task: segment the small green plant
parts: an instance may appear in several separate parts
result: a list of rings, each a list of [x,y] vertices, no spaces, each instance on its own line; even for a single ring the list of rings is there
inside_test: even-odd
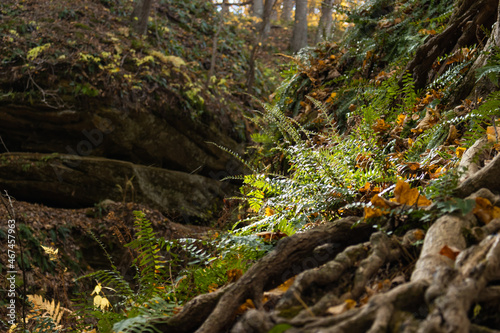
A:
[[[153,332],[155,328],[151,322],[161,320],[173,314],[175,309],[194,296],[214,290],[224,285],[234,276],[240,276],[249,265],[267,252],[271,246],[264,243],[255,236],[247,236],[243,237],[227,234],[204,240],[186,238],[168,241],[157,237],[150,222],[142,212],[135,211],[135,238],[125,246],[133,253],[132,266],[135,272],[133,281],[129,281],[119,272],[105,246],[95,235],[90,234],[97,242],[110,262],[111,269],[97,271],[79,278],[92,278],[97,282],[92,295],[93,301],[81,300],[77,315],[87,318],[93,318],[93,324],[85,324],[83,328],[98,327],[100,332]]]

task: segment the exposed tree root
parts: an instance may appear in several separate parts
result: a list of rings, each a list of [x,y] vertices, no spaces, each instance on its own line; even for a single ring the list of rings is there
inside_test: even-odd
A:
[[[410,261],[408,253],[414,251],[415,231],[410,229],[404,237],[389,236],[386,232],[376,231],[368,224],[362,223],[353,228],[358,218],[348,218],[283,239],[274,250],[258,262],[238,281],[212,294],[199,296],[185,306],[182,312],[157,327],[166,332],[199,332],[266,333],[278,324],[288,325],[287,333],[312,332],[492,332],[500,325],[500,320],[496,317],[485,326],[479,322],[471,322],[474,305],[500,304],[500,234],[494,234],[500,230],[500,218],[494,219],[487,225],[479,225],[475,215],[471,213],[464,216],[451,214],[444,215],[435,221],[426,233],[422,249],[409,281],[403,278],[390,280],[390,267],[401,270],[394,264],[401,260]],[[500,206],[500,178],[500,157],[497,157],[481,170],[469,177],[456,191],[471,201],[478,197],[487,198],[494,205]],[[294,276],[295,280],[290,288],[282,295],[273,295],[273,300],[262,305],[263,292],[271,289]],[[236,311],[248,298],[257,306],[237,318]],[[452,254],[441,254],[446,247],[456,250],[460,254],[455,259]],[[384,284],[379,281],[389,281],[386,287],[376,291],[369,286]],[[352,308],[355,300],[357,306]]]
[[[353,229],[354,224],[360,219],[356,217],[352,217],[337,221],[329,225],[291,236],[283,239],[273,251],[254,265],[233,285],[229,286],[215,306],[210,302],[206,302],[210,314],[196,332],[203,333],[213,332],[215,333],[222,332],[232,323],[236,311],[247,299],[251,299],[259,311],[263,309],[262,300],[263,292],[274,288],[294,276],[305,270],[314,268],[328,261],[347,246],[366,241],[374,230],[370,225],[361,224]],[[181,315],[196,321],[200,315],[199,310],[203,315],[207,310],[207,306],[202,310],[191,305],[197,299],[193,299],[180,314],[169,319],[164,327],[172,329],[177,326]],[[314,251],[318,246],[329,244],[324,251]]]
[[[489,190],[493,192],[498,192],[500,189],[500,154],[498,154],[492,161],[479,171],[469,178],[464,181],[456,190],[456,195],[460,197],[466,197],[479,190],[484,188]]]
[[[498,0],[463,0],[458,3],[446,29],[442,32],[429,38],[423,45],[418,48],[414,57],[409,63],[406,70],[413,74],[416,88],[418,89],[422,88],[438,74],[443,68],[435,72],[432,66],[438,57],[451,53],[459,48],[481,43],[484,37],[480,27],[485,27],[489,30],[495,21],[498,4]]]

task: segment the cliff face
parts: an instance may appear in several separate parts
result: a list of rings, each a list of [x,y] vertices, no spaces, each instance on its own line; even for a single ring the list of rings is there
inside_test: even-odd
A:
[[[202,209],[215,206],[234,187],[217,183],[223,177],[242,172],[240,163],[208,141],[241,153],[242,145],[238,138],[244,137],[244,126],[237,125],[242,117],[242,106],[233,100],[225,80],[207,85],[206,70],[200,66],[211,50],[193,44],[194,40],[205,46],[212,38],[212,16],[217,12],[212,5],[200,2],[200,6],[186,7],[155,3],[154,12],[160,14],[145,36],[137,36],[130,27],[129,15],[132,11],[132,3],[117,4],[113,2],[85,0],[70,3],[58,0],[47,2],[29,0],[22,3],[7,0],[0,3],[0,34],[3,38],[0,47],[0,153],[25,153],[15,158],[24,161],[18,165],[3,163],[0,172],[0,188],[8,189],[10,194],[18,199],[66,207],[90,206],[104,199],[123,200],[116,190],[128,183],[137,193],[134,199],[153,206],[168,214],[187,214],[198,219],[210,218]],[[51,157],[42,154],[57,154],[58,167],[44,169]],[[201,16],[205,21],[203,29],[199,27]],[[14,157],[7,154],[2,157],[4,161]],[[203,205],[190,203],[203,200]],[[144,184],[142,175],[149,179]]]
[[[202,124],[187,117],[172,116],[167,119],[145,112],[123,113],[116,109],[104,108],[96,109],[91,112],[8,105],[0,108],[0,129],[4,143],[3,149],[23,153],[2,154],[2,165],[0,169],[0,186],[19,200],[25,200],[65,207],[75,207],[90,206],[104,199],[110,199],[118,201],[131,200],[149,205],[169,214],[181,214],[200,219],[208,219],[210,215],[203,211],[211,209],[235,187],[219,182],[221,178],[243,172],[240,165],[228,154],[208,142],[214,142],[235,150],[239,147],[236,142],[214,129],[214,124]]]

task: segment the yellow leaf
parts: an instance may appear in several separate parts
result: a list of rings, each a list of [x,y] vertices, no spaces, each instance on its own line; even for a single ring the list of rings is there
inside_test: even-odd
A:
[[[396,121],[399,126],[402,126],[403,125],[406,118],[406,115],[403,114],[399,114]]]
[[[466,148],[464,147],[457,147],[456,150],[456,156],[459,158],[461,158],[463,154],[466,150]]]
[[[500,218],[500,207],[494,206],[488,199],[480,197],[475,198],[476,204],[475,208],[473,209],[473,213],[479,220],[485,224],[487,224],[492,220],[496,218]]]
[[[396,201],[401,204],[412,206],[416,204],[419,206],[427,206],[432,203],[424,196],[419,193],[418,189],[411,189],[409,184],[404,181],[400,179],[397,183],[394,192]]]
[[[364,207],[364,215],[365,219],[367,219],[375,217],[379,217],[383,215],[389,214],[389,212],[390,206],[386,203],[384,199],[382,198],[377,194],[371,199],[371,203],[375,208],[369,207]]]
[[[111,305],[106,297],[101,297],[100,295],[96,295],[94,298],[94,307],[99,308],[104,311]]]
[[[93,295],[95,293],[97,295],[101,292],[102,286],[101,288],[101,283],[99,283],[95,286],[94,291],[90,294]]]
[[[49,255],[49,260],[54,261],[58,260],[58,249],[56,248],[41,245],[41,246],[45,253]]]
[[[274,215],[275,211],[274,213],[274,210],[269,207],[266,207],[265,211],[265,215],[267,216],[271,216]]]
[[[500,137],[500,127],[488,126],[487,129],[486,134],[487,132],[487,139],[489,143],[497,143],[499,138],[497,137],[497,133]]]

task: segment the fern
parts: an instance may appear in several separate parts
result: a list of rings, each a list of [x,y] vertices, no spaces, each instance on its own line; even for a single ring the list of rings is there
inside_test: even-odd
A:
[[[270,122],[276,124],[281,133],[286,140],[293,143],[297,143],[301,141],[300,133],[295,127],[291,119],[286,116],[277,106],[265,103],[264,102],[263,106],[266,111],[268,111],[264,113],[264,118]]]
[[[225,152],[230,154],[243,164],[250,170],[253,172],[257,172],[257,170],[252,166],[244,159],[237,153],[228,148],[225,147],[213,142],[207,142],[210,144],[214,145]]]
[[[68,309],[61,307],[59,302],[56,303],[55,300],[50,301],[43,298],[43,296],[37,295],[27,295],[28,301],[32,304],[33,308],[27,318],[29,320],[34,322],[34,326],[33,331],[42,333],[45,332],[60,332],[62,329],[61,320],[64,314],[73,312]]]
[[[155,271],[164,269],[165,260],[162,256],[158,254],[160,247],[155,233],[152,228],[150,221],[146,219],[144,213],[138,211],[134,211],[135,219],[134,223],[135,229],[135,239],[125,246],[135,251],[139,254],[133,261],[133,265],[136,267],[137,271],[136,277],[138,281],[140,289],[139,291],[140,295],[146,298],[153,296],[156,292],[156,284],[158,281],[158,277]]]
[[[88,278],[94,278],[99,281],[103,284],[107,286],[111,286],[119,295],[127,299],[133,298],[135,294],[130,285],[116,269],[112,270],[102,270],[88,274],[77,279]]]

